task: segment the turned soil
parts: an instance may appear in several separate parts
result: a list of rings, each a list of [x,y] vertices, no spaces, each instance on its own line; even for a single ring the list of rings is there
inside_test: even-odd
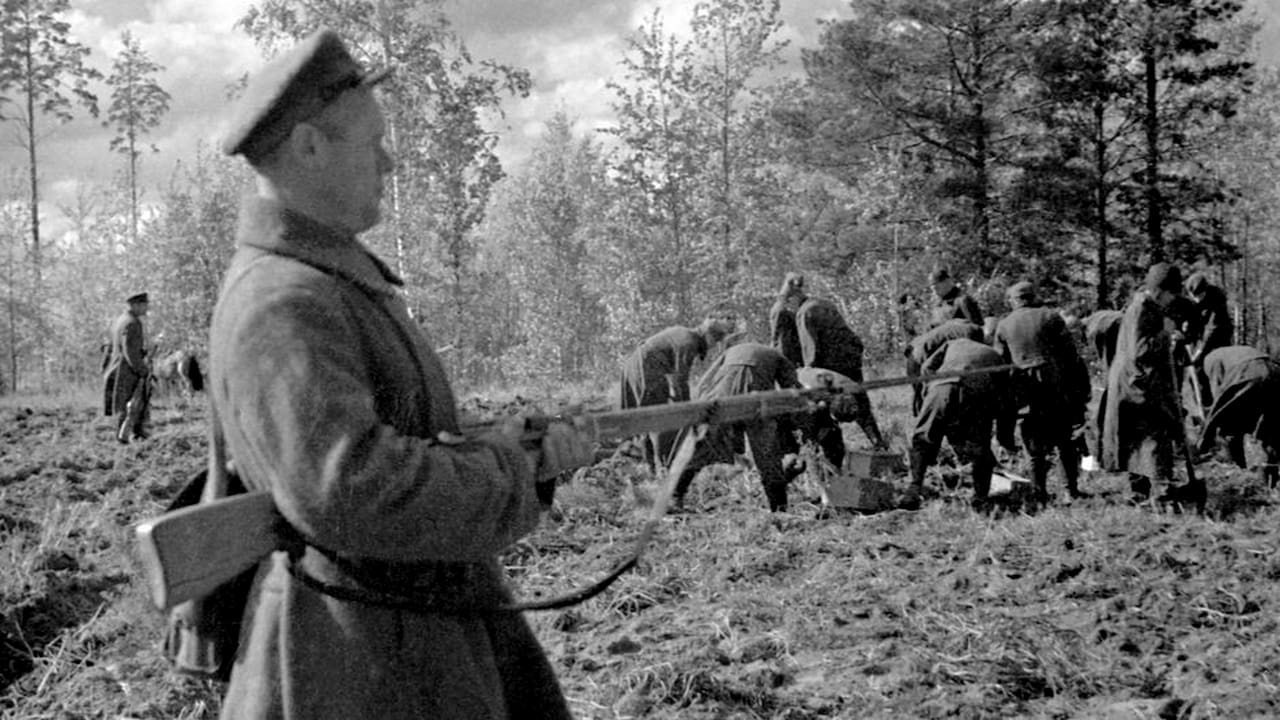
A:
[[[794,484],[790,513],[768,514],[754,473],[743,464],[711,467],[697,481],[686,513],[668,516],[638,568],[601,595],[571,609],[530,614],[578,718],[1259,718],[1280,716],[1280,556],[1280,497],[1259,483],[1256,473],[1212,462],[1199,466],[1212,491],[1205,516],[1126,504],[1126,484],[1116,475],[1089,474],[1083,485],[1094,497],[1033,512],[1013,502],[989,515],[971,511],[964,481],[951,490],[943,479],[965,478],[964,468],[934,470],[924,509],[863,515],[823,507],[812,477]],[[123,447],[112,440],[108,421],[86,403],[6,400],[0,407],[0,711],[4,718],[216,718],[221,687],[172,674],[158,652],[163,618],[148,605],[131,552],[132,524],[158,512],[205,459],[203,401],[158,400],[151,439]],[[655,480],[624,447],[561,486],[554,515],[504,555],[514,588],[524,597],[563,593],[591,582],[627,554],[658,489]],[[876,411],[897,447],[905,445],[905,395],[886,392],[876,396]],[[504,409],[512,401],[485,399],[472,407]],[[851,446],[864,440],[850,429]]]

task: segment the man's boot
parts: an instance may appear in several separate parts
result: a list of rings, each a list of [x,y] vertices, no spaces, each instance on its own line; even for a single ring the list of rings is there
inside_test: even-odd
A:
[[[975,511],[984,513],[991,510],[991,501],[989,497],[990,483],[995,462],[992,454],[988,451],[973,461],[972,466],[974,493],[971,504]]]
[[[144,439],[146,435],[142,426],[142,419],[145,403],[135,398],[128,401],[126,405],[126,409],[125,418],[121,426],[118,436],[132,437],[138,439]]]
[[[877,450],[884,450],[888,448],[883,436],[873,415],[868,410],[865,417],[859,420],[859,424],[861,428],[873,444],[873,448]]]
[[[1050,499],[1047,489],[1047,478],[1050,465],[1047,457],[1040,455],[1032,456],[1032,470],[1033,502],[1038,505],[1047,505]]]
[[[926,443],[914,442],[908,453],[911,478],[911,482],[899,504],[900,508],[912,510],[918,509],[922,501],[921,495],[926,471],[936,458],[937,448]]]
[[[768,483],[763,486],[770,511],[775,512],[785,512],[787,509],[787,483]]]
[[[1199,514],[1203,514],[1207,500],[1207,488],[1203,479],[1197,479],[1180,485],[1171,487],[1157,499],[1162,503],[1174,504],[1184,508],[1194,507]]]
[[[1132,503],[1139,503],[1144,502],[1149,499],[1151,491],[1151,481],[1147,476],[1134,473],[1129,473],[1129,480],[1131,496],[1130,499]]]

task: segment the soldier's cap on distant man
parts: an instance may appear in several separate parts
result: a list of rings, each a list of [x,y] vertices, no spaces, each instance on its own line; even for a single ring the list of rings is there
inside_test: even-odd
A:
[[[1187,279],[1185,285],[1187,292],[1194,294],[1198,294],[1204,290],[1209,283],[1208,279],[1204,273],[1198,271],[1191,274]]]
[[[352,56],[339,36],[330,29],[320,29],[289,50],[268,63],[251,78],[228,118],[220,147],[225,155],[242,154],[252,162],[263,157],[282,142],[297,124],[313,117],[348,90],[375,85],[389,76],[391,68],[367,70]]]
[[[148,292],[140,292],[129,296],[125,299],[128,304],[143,303],[149,303]]]
[[[948,268],[944,267],[939,267],[932,271],[929,277],[930,284],[936,284],[952,278],[952,276]]]
[[[1181,293],[1183,289],[1183,283],[1180,269],[1176,266],[1166,262],[1162,262],[1152,265],[1149,269],[1144,284],[1147,290],[1154,292],[1161,290],[1165,290],[1176,295]]]
[[[1006,298],[1010,301],[1018,301],[1024,303],[1030,303],[1035,301],[1035,287],[1033,283],[1029,281],[1020,281],[1010,285],[1006,291]]]

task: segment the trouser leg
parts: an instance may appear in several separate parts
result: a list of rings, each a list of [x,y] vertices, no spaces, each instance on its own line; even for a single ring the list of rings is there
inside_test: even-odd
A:
[[[673,499],[676,506],[681,506],[694,479],[704,467],[719,462],[731,462],[733,457],[734,434],[741,431],[729,427],[717,426],[709,429],[707,435],[696,444],[689,461],[679,475],[673,494]],[[675,452],[687,441],[685,433],[680,433]],[[693,432],[691,427],[686,433]]]
[[[884,449],[886,445],[873,413],[868,406],[865,411],[858,421],[860,427],[876,449]]]
[[[975,499],[984,500],[988,497],[992,473],[995,465],[995,458],[988,445],[979,453],[972,463],[972,467]]]
[[[1244,434],[1240,433],[1236,433],[1226,437],[1226,444],[1230,458],[1238,467],[1243,468],[1247,467],[1247,463],[1244,445]]]
[[[1280,447],[1268,440],[1264,440],[1262,443],[1266,458],[1266,463],[1263,468],[1262,476],[1266,483],[1268,488],[1274,488],[1280,480]]]
[[[746,440],[754,463],[761,480],[765,496],[771,511],[785,511],[787,507],[787,494],[788,480],[782,466],[782,444],[778,423],[770,419],[749,424],[745,429]]]
[[[1059,446],[1059,460],[1067,491],[1071,496],[1075,497],[1081,494],[1079,486],[1080,456],[1079,448],[1074,437],[1068,435]]]
[[[647,433],[639,437],[643,460],[645,464],[655,475],[658,473],[657,458],[655,449],[656,445],[653,433]]]
[[[939,449],[938,445],[916,437],[913,441],[909,453],[911,484],[917,491],[923,488],[926,471],[936,460]]]

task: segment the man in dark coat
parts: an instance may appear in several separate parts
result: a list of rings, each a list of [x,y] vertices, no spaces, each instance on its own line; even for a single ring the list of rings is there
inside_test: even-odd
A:
[[[829,300],[809,297],[801,306],[797,313],[797,322],[801,343],[804,366],[827,369],[845,376],[856,382],[863,381],[862,363],[863,345],[859,337],[845,321],[835,304]],[[864,392],[852,394],[846,408],[827,418],[815,417],[812,429],[814,438],[822,448],[827,459],[837,468],[842,466],[845,451],[840,422],[855,421],[876,449],[883,449],[887,447],[872,411],[869,396]]]
[[[1020,411],[1026,410],[1021,423],[1023,441],[1032,462],[1032,482],[1039,501],[1048,501],[1047,482],[1050,452],[1057,451],[1067,491],[1072,498],[1083,497],[1078,485],[1079,457],[1075,440],[1078,431],[1082,431],[1091,390],[1088,373],[1061,314],[1055,310],[1041,306],[1031,282],[1018,282],[1009,287],[1005,296],[1012,311],[999,321],[995,331],[993,346],[1005,362],[1017,366],[1012,373],[1015,402]]]
[[[1179,377],[1174,355],[1174,331],[1165,311],[1183,290],[1180,269],[1167,263],[1159,263],[1150,267],[1143,290],[1136,293],[1124,311],[1117,337],[1116,354],[1109,369],[1101,441],[1103,467],[1111,471],[1128,470],[1135,499],[1144,499],[1150,495],[1153,480],[1168,485],[1173,481],[1174,442],[1184,442],[1185,434],[1180,400],[1175,379]],[[1195,500],[1204,493],[1200,482],[1193,486],[1171,488],[1164,498]]]
[[[784,467],[784,458],[799,451],[792,424],[787,418],[766,418],[734,425],[714,425],[698,444],[690,461],[678,479],[674,499],[676,506],[681,508],[692,481],[701,469],[712,463],[732,463],[735,451],[742,452],[744,439],[760,477],[770,511],[785,511],[787,506],[787,486],[799,467],[793,463]],[[698,383],[697,400],[708,400],[739,395],[751,392],[800,387],[795,366],[773,347],[745,341],[728,348],[716,358]],[[681,434],[681,443],[692,430]]]
[[[1265,353],[1249,346],[1228,346],[1215,349],[1205,356],[1203,365],[1214,399],[1201,434],[1199,454],[1211,452],[1218,438],[1225,442],[1231,460],[1242,468],[1246,467],[1244,436],[1252,434],[1267,455],[1263,475],[1269,487],[1274,487],[1280,478],[1280,406],[1280,366]]]
[[[900,504],[909,509],[919,506],[926,471],[936,460],[942,441],[947,440],[961,460],[972,463],[975,508],[986,506],[995,459],[991,447],[993,424],[998,426],[997,436],[1004,447],[1013,449],[1013,417],[1007,387],[1009,379],[1006,371],[979,374],[964,378],[950,377],[928,382],[920,413],[916,415],[911,437],[910,460],[911,484]],[[925,378],[932,374],[972,371],[1004,364],[1001,357],[992,347],[967,337],[947,341],[927,359],[922,369]]]
[[[472,439],[460,435],[458,411],[443,365],[401,298],[399,278],[356,237],[378,223],[384,178],[394,164],[384,145],[385,121],[373,87],[387,73],[365,71],[332,31],[319,30],[250,78],[220,144],[224,154],[245,156],[257,176],[257,193],[243,205],[235,250],[221,288],[210,331],[210,409],[230,460],[249,488],[269,492],[281,516],[306,543],[299,557],[276,552],[257,569],[221,714],[223,720],[350,720],[571,718],[556,675],[522,614],[503,609],[512,600],[497,553],[535,528],[542,510],[534,484],[590,459],[591,449],[566,424],[554,423],[547,429],[536,470],[519,442],[522,422]]]
[[[797,273],[791,272],[786,275],[778,296],[770,311],[770,329],[771,345],[795,365],[800,365],[803,361],[801,345],[796,322],[796,312],[807,297],[804,290],[804,276]]]
[[[732,331],[732,321],[722,314],[713,312],[706,317],[698,327],[671,326],[649,337],[623,361],[621,374],[619,407],[623,409],[642,407],[671,402],[682,402],[690,399],[690,374],[695,363],[705,358],[710,349]],[[651,434],[640,439],[646,463],[656,472],[669,462],[676,431]]]
[[[1193,303],[1193,319],[1187,341],[1191,350],[1189,359],[1190,371],[1194,373],[1201,407],[1205,414],[1213,403],[1213,396],[1204,366],[1204,358],[1216,349],[1230,346],[1234,340],[1234,322],[1231,316],[1226,295],[1222,289],[1212,284],[1203,272],[1195,272],[1186,281],[1186,290]]]
[[[929,357],[950,340],[964,338],[978,342],[982,342],[984,338],[983,328],[963,319],[951,319],[914,338],[904,349],[906,376],[918,377],[923,366]],[[913,392],[912,415],[919,413],[923,397],[924,383],[917,383],[912,386]]]
[[[146,356],[144,330],[142,319],[148,313],[149,303],[148,293],[142,292],[127,297],[127,309],[113,321],[110,329],[109,356],[104,373],[104,414],[115,417],[116,437],[118,442],[127,443],[132,439],[146,438],[145,426],[150,396],[149,387],[150,366]]]
[[[930,329],[952,319],[963,319],[980,327],[984,327],[984,318],[977,302],[973,297],[963,291],[955,281],[949,270],[945,268],[938,268],[931,273],[930,279],[936,302],[930,313]]]

